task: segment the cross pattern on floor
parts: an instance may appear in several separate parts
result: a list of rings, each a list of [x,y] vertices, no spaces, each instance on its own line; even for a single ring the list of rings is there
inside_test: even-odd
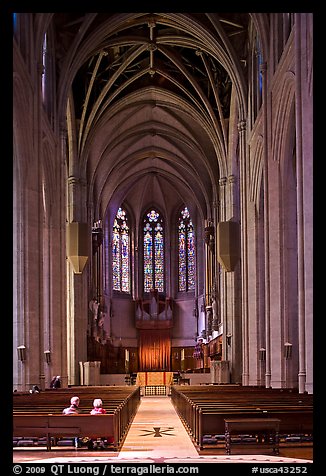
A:
[[[142,435],[139,436],[149,436],[153,435],[155,437],[162,437],[163,435],[170,436],[177,436],[174,434],[170,434],[169,432],[175,429],[173,428],[175,427],[170,427],[161,430],[161,427],[153,427],[154,432],[151,430],[146,430],[148,429],[142,430],[140,430],[146,433]]]

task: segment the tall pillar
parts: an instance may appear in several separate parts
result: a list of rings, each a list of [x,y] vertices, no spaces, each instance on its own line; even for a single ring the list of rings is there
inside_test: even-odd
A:
[[[223,267],[219,264],[220,276],[220,307],[221,321],[223,326],[222,345],[222,360],[226,360],[230,357],[228,352],[230,351],[226,336],[228,332],[227,311],[227,293],[226,272]],[[226,221],[226,190],[225,190],[228,178],[224,177],[219,180],[220,213],[219,214],[220,221]],[[218,256],[218,252],[216,252],[216,256]]]
[[[242,304],[242,354],[243,358],[242,367],[242,384],[245,386],[249,384],[249,333],[248,310],[248,260],[247,237],[247,206],[248,194],[247,189],[249,181],[249,173],[247,163],[246,134],[246,122],[243,120],[238,123],[239,139],[240,180],[240,198],[241,242],[241,268]]]
[[[205,262],[206,270],[206,281],[205,285],[206,293],[205,299],[206,309],[207,310],[211,309],[211,302],[213,285],[214,273],[215,266],[214,265],[214,259],[215,237],[215,232],[213,224],[211,220],[207,220],[205,228],[205,254],[206,258]],[[208,318],[210,314],[206,312],[206,330],[208,331],[209,322]],[[207,331],[206,333],[208,338]]]
[[[67,343],[68,365],[68,384],[72,385],[79,384],[80,380],[79,371],[79,361],[87,361],[87,337],[88,307],[87,284],[86,273],[75,274],[69,262],[67,262],[68,283],[68,301],[67,324]],[[76,176],[70,176],[68,179],[68,201],[70,206],[68,210],[68,222],[85,223],[86,211],[86,185],[85,181]],[[91,229],[89,229],[89,242],[88,251],[91,252]]]
[[[229,367],[232,378],[232,382],[237,383],[241,381],[241,357],[242,353],[241,330],[241,305],[239,295],[240,290],[237,281],[239,267],[237,265],[234,271],[224,272],[226,294],[225,298],[226,304],[226,308],[225,312],[226,318],[225,324],[223,324],[223,347],[225,346],[225,360],[230,361]],[[225,221],[232,219],[238,220],[237,211],[235,207],[236,179],[234,175],[229,175],[227,179],[226,190],[226,210]]]
[[[311,271],[306,271],[313,266],[308,260],[312,257],[312,253],[306,243],[312,243],[312,239],[311,232],[306,229],[310,229],[305,222],[305,215],[312,226],[312,201],[311,204],[311,210],[307,209],[305,214],[305,206],[304,201],[312,197],[312,175],[311,171],[305,176],[304,169],[309,170],[309,166],[303,164],[306,162],[311,163],[312,150],[310,137],[308,138],[310,124],[307,120],[308,131],[304,129],[303,105],[306,103],[306,111],[311,114],[311,108],[308,101],[307,86],[303,89],[303,83],[307,84],[308,57],[307,59],[308,46],[305,39],[309,37],[306,30],[306,18],[304,14],[299,13],[295,15],[295,46],[296,56],[295,60],[296,88],[295,94],[296,112],[296,161],[297,203],[297,225],[298,247],[298,309],[299,369],[298,374],[299,388],[299,392],[302,393],[306,390],[306,357],[307,353],[306,340],[306,328],[312,328],[312,322],[308,320],[308,312],[306,312],[306,286],[311,286],[312,279],[306,279],[306,273],[311,275]],[[309,353],[312,361],[312,340],[309,341]],[[307,187],[308,194],[304,194],[304,187]],[[308,239],[305,243],[305,234]]]
[[[266,351],[264,355],[266,355],[264,363],[265,367],[265,387],[268,388],[271,386],[271,361],[270,312],[270,268],[269,229],[269,186],[269,166],[268,153],[269,149],[268,145],[269,141],[268,120],[268,109],[267,82],[267,64],[262,62],[261,69],[263,85],[262,87],[263,93],[263,103],[262,105],[264,114],[263,129],[264,132],[263,171],[264,203],[264,267],[265,273],[264,277],[265,287],[265,347]]]
[[[214,259],[214,272],[212,290],[213,317],[212,334],[213,338],[217,337],[221,331],[221,306],[220,285],[219,266],[217,260],[217,241],[215,238]],[[212,204],[213,212],[213,220],[216,225],[219,220],[219,203],[215,199]]]

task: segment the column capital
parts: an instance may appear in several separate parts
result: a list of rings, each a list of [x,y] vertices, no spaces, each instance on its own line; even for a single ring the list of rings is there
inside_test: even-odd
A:
[[[68,185],[77,184],[81,181],[80,180],[78,177],[74,176],[69,176],[67,180],[68,184]]]
[[[260,64],[260,70],[261,74],[265,74],[267,70],[267,64],[268,63],[264,62]]]
[[[227,178],[225,177],[219,179],[219,184],[221,187],[226,185],[227,181]]]
[[[82,178],[74,176],[69,176],[67,180],[69,186],[70,185],[78,185],[85,186],[86,184],[86,180]]]
[[[238,131],[241,132],[245,131],[246,129],[246,122],[245,120],[241,120],[240,122],[239,120],[238,127]]]

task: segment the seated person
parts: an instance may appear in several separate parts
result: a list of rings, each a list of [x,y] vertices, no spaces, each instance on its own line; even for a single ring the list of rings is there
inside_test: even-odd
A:
[[[70,406],[64,409],[62,413],[66,415],[77,414],[79,413],[79,409],[78,409],[80,401],[79,397],[77,396],[75,396],[71,398],[70,402]]]
[[[65,408],[62,413],[65,415],[74,415],[79,414],[79,408],[80,398],[77,396],[75,396],[71,398],[70,402],[70,406]],[[81,444],[78,437],[75,437],[74,439],[74,443],[76,448],[81,446]]]
[[[93,409],[89,412],[91,413],[89,414],[96,415],[106,414],[106,410],[102,407],[103,403],[101,399],[100,398],[96,398],[93,402]],[[105,448],[105,443],[104,438],[102,438],[95,441],[89,441],[88,446],[89,449],[95,449],[99,447],[103,449]]]
[[[37,385],[33,385],[32,390],[31,388],[30,393],[40,393],[40,389]]]
[[[54,376],[52,380],[51,379],[50,388],[56,389],[61,387],[61,377],[59,376]]]
[[[106,410],[102,407],[103,403],[101,399],[99,398],[95,398],[93,402],[93,408],[90,413],[93,415],[100,414],[106,414]]]

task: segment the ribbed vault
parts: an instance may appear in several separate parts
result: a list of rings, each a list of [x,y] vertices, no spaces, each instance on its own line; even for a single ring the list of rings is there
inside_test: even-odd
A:
[[[58,97],[62,115],[66,115],[69,96],[68,114],[70,129],[76,133],[71,140],[69,175],[78,175],[87,182],[89,203],[94,204],[94,219],[103,217],[110,204],[116,206],[123,201],[133,203],[141,198],[142,206],[159,199],[161,206],[174,205],[185,201],[205,218],[211,217],[210,204],[216,200],[218,179],[227,175],[229,124],[240,119],[230,117],[231,96],[235,96],[238,111],[242,111],[245,86],[246,63],[242,60],[246,54],[249,14],[157,13],[57,13],[52,16],[56,34],[62,46],[57,59],[60,69],[59,92]],[[155,187],[147,190],[154,177],[157,183],[159,195]]]

